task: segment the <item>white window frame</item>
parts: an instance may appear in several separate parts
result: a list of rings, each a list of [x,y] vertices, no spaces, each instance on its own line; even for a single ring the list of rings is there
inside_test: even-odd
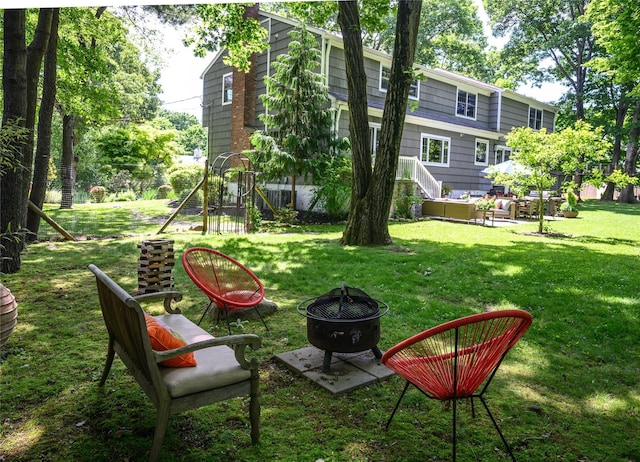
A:
[[[490,144],[489,140],[476,138],[475,142],[474,159],[474,164],[481,166],[487,166],[489,161],[490,151],[489,153]],[[485,149],[484,156],[485,160],[484,162],[478,161],[479,145],[484,143]]]
[[[544,111],[541,109],[533,106],[529,106],[528,115],[528,127],[534,130],[538,131],[543,127],[543,123]],[[534,123],[532,127],[532,121],[531,112],[535,110]],[[534,126],[538,120],[537,116],[539,113],[539,127]]]
[[[455,110],[455,115],[458,117],[474,120],[476,120],[477,116],[478,102],[478,94],[464,89],[458,88],[456,93]],[[463,114],[460,114],[458,110],[459,108],[459,100],[461,92],[465,92],[465,96],[464,109]],[[469,104],[469,96],[473,96],[475,101],[473,107],[473,116],[467,115]]]
[[[449,165],[451,154],[451,138],[432,134],[423,133],[421,134],[420,151],[420,158],[423,164],[426,165],[444,167],[449,167]],[[438,141],[444,143],[442,146],[440,157],[440,162],[434,162],[429,160],[428,155],[428,151],[432,141]],[[426,152],[427,156],[425,160],[425,140],[427,143],[427,150]],[[446,156],[446,160],[444,162],[442,158]]]
[[[502,145],[496,145],[494,149],[494,164],[498,164],[510,159],[513,151],[510,147]],[[499,155],[500,153],[500,157],[498,157]]]
[[[381,123],[369,122],[370,135],[371,147],[372,158],[375,159],[379,142],[380,131],[381,129]]]
[[[386,93],[388,88],[390,68],[380,63],[379,80],[379,91]],[[412,83],[409,92],[408,98],[412,100],[419,100],[420,96],[420,81],[416,79]],[[385,71],[387,71],[387,76],[385,76]]]
[[[227,105],[232,103],[233,91],[232,92],[233,84],[233,72],[223,74],[222,79],[222,105]],[[226,87],[226,82],[228,77],[231,77],[230,81],[231,87],[228,87],[229,93],[226,92],[227,88]],[[229,98],[227,98],[227,94],[229,94]]]

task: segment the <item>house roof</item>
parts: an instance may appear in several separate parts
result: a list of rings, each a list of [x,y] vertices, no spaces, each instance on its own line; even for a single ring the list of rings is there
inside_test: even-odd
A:
[[[426,77],[447,83],[454,83],[458,86],[472,88],[479,93],[490,95],[493,93],[499,93],[511,99],[556,113],[557,109],[555,106],[498,86],[490,84],[465,76],[449,71],[437,68],[431,68],[423,65],[415,64],[416,70],[421,73]],[[318,35],[325,40],[329,41],[334,46],[344,49],[344,43],[341,36],[312,26],[307,26],[307,30]],[[366,57],[391,65],[392,55],[372,48],[364,47],[363,51]],[[300,21],[283,17],[269,12],[260,11],[260,16],[263,22],[267,19],[273,19],[294,26],[300,24]],[[202,74],[201,79],[208,72],[211,67],[222,55],[224,50],[220,50],[214,57]],[[456,119],[457,124],[460,125],[461,121]]]

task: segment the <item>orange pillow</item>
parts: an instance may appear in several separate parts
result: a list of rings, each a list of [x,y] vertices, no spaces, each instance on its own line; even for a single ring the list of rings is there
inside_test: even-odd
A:
[[[175,332],[170,328],[153,317],[145,313],[145,320],[152,348],[157,351],[164,351],[174,349],[186,345],[186,343],[179,334]],[[163,361],[159,364],[170,367],[193,367],[197,365],[193,351],[180,356]]]

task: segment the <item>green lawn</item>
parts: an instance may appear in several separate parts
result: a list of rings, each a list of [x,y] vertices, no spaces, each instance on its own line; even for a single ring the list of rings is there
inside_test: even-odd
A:
[[[361,288],[392,307],[381,320],[382,338],[379,346],[385,350],[406,337],[448,320],[489,309],[521,308],[532,313],[535,322],[504,362],[486,397],[519,461],[640,461],[640,351],[640,205],[586,203],[577,219],[550,222],[548,228],[556,237],[535,237],[536,223],[495,228],[436,221],[390,224],[393,246],[365,248],[339,246],[341,225],[300,226],[278,233],[206,236],[172,227],[169,234],[154,235],[163,222],[152,217],[168,213],[160,201],[126,204],[114,209],[114,204],[81,206],[71,211],[47,210],[60,222],[63,215],[80,225],[72,234],[111,237],[75,242],[42,242],[28,246],[20,273],[1,277],[19,300],[19,325],[0,355],[0,461],[134,461],[146,459],[153,435],[155,410],[117,359],[103,391],[97,387],[105,356],[107,337],[97,301],[93,276],[85,267],[94,262],[129,291],[137,289],[138,244],[146,238],[173,238],[178,258],[187,247],[202,245],[219,249],[251,267],[265,284],[267,297],[279,304],[279,312],[267,318],[268,333],[259,320],[243,324],[243,330],[261,335],[264,347],[256,352],[261,362],[262,412],[260,445],[249,444],[247,401],[237,399],[171,417],[160,460],[263,461],[443,461],[451,459],[451,412],[440,403],[426,399],[414,389],[408,393],[388,432],[383,429],[404,384],[398,377],[337,397],[290,372],[273,358],[276,354],[307,346],[305,319],[296,312],[298,302],[343,284]],[[459,406],[458,461],[509,460],[487,416],[481,411],[473,420],[466,404]],[[180,306],[189,319],[198,320],[206,301],[178,263],[174,270],[176,288],[185,294]],[[226,325],[207,320],[202,325],[216,335],[225,335]]]

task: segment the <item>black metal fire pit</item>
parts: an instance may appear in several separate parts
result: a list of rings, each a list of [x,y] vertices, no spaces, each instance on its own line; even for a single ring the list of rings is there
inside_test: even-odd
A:
[[[297,308],[299,313],[307,318],[307,335],[310,343],[325,352],[323,364],[323,372],[329,372],[333,352],[352,353],[371,349],[376,357],[380,359],[382,355],[377,345],[380,339],[380,318],[387,313],[389,308],[387,304],[369,297],[363,290],[342,286],[320,296],[308,299],[300,303]]]

